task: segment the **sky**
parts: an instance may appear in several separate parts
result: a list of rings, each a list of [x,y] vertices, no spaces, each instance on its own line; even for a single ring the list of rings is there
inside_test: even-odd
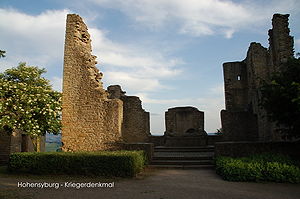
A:
[[[63,59],[65,28],[66,14],[75,13],[80,15],[88,26],[92,41],[93,54],[97,56],[97,66],[104,74],[104,86],[119,84],[128,95],[139,96],[145,110],[150,112],[151,134],[161,134],[165,131],[164,120],[164,115],[168,108],[180,106],[194,106],[205,113],[205,130],[211,134],[221,127],[220,112],[225,107],[224,96],[222,63],[226,62],[243,60],[246,56],[247,50],[251,42],[258,42],[268,48],[268,31],[271,27],[271,20],[274,13],[290,14],[290,29],[295,42],[295,52],[300,52],[300,0],[294,0],[167,0],[32,0],[0,0],[0,49],[6,51],[6,57],[0,59],[0,72],[12,67],[16,67],[20,62],[25,62],[29,65],[38,66],[47,70],[45,77],[49,79],[55,90],[61,91],[62,83]]]

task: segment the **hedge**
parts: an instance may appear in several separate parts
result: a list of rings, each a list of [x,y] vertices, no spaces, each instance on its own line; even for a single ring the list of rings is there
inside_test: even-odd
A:
[[[262,154],[248,157],[240,158],[235,158],[220,156],[216,158],[216,171],[224,180],[233,181],[264,181],[281,182],[300,183],[300,169],[296,162],[288,157],[280,155],[270,154]]]
[[[143,169],[145,162],[145,156],[143,151],[113,151],[107,152],[104,151],[100,152],[38,152],[28,152],[14,153],[10,155],[8,168],[10,172],[15,172],[39,174],[70,174],[89,175],[108,176],[129,177],[133,177]]]

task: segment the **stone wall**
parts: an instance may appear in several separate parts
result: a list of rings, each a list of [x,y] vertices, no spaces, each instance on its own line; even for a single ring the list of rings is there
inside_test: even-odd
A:
[[[207,145],[215,145],[215,143],[220,142],[224,141],[223,140],[223,135],[222,134],[220,135],[208,135],[207,138]]]
[[[122,145],[122,149],[125,150],[135,151],[138,150],[143,150],[147,159],[147,163],[151,163],[150,162],[152,159],[154,152],[154,144],[152,143],[125,143]]]
[[[288,58],[293,56],[293,38],[289,35],[288,20],[289,15],[274,14],[272,21],[273,28],[269,32],[269,49],[263,47],[261,44],[253,42],[249,46],[246,59],[240,62],[230,62],[223,64],[224,77],[226,112],[222,110],[222,125],[225,140],[252,140],[269,141],[280,140],[281,138],[276,129],[275,124],[268,120],[266,112],[259,105],[261,94],[259,90],[263,81],[268,82],[273,72],[278,72],[284,62],[286,62]],[[247,119],[252,126],[246,123]],[[249,135],[251,129],[253,135]],[[231,126],[235,124],[237,126]]]
[[[247,85],[247,68],[245,62],[228,62],[223,64],[223,69],[225,89],[225,102],[226,110],[230,110],[243,111],[247,110],[248,106],[247,105],[247,94],[248,90]]]
[[[235,112],[225,110],[221,110],[221,115],[222,127],[224,135],[223,140],[226,141],[254,141],[258,139],[258,134],[257,117],[253,114],[247,111]]]
[[[0,165],[7,163],[9,158],[10,151],[10,147],[11,137],[7,132],[1,131],[0,132]]]
[[[121,127],[123,114],[122,101],[118,99],[108,99],[108,94],[103,87],[101,80],[103,74],[95,67],[96,61],[96,56],[91,55],[91,42],[87,27],[79,15],[72,14],[68,14],[67,19],[65,41],[64,60],[63,83],[62,121],[62,139],[64,151],[93,151],[111,149],[117,142],[121,141]]]
[[[166,130],[165,135],[170,136],[188,136],[203,135],[204,133],[204,112],[198,110],[197,108],[193,107],[174,107],[176,108],[171,108],[166,112],[165,113],[165,120]]]
[[[300,160],[300,141],[296,141],[298,142],[217,142],[215,145],[215,156],[219,156],[240,157],[246,157],[252,155],[264,153],[271,153],[287,155],[295,159]]]
[[[123,114],[122,133],[122,137],[124,141],[128,143],[139,142],[148,142],[150,134],[150,119],[149,112],[146,112],[142,107],[141,100],[136,96],[126,96],[125,93],[127,92],[122,91],[121,87],[118,85],[112,85],[107,88],[107,89],[109,93],[109,98],[112,99],[121,99],[123,102]]]
[[[162,135],[164,136],[158,135],[153,135],[149,136],[149,143],[153,143],[155,147],[156,146],[164,146],[166,141],[166,136]]]
[[[8,163],[10,153],[21,152],[33,152],[35,151],[33,143],[33,141],[30,136],[23,134],[22,133],[22,132],[18,130],[15,130],[11,133],[4,131],[0,131],[0,165]],[[40,147],[40,151],[43,152],[45,151],[45,136],[41,136],[39,145]]]
[[[294,54],[294,44],[293,37],[289,35],[290,31],[288,22],[289,14],[282,15],[280,14],[275,14],[273,15],[272,24],[273,28],[269,30],[269,49],[271,60],[272,70],[275,71],[279,71],[282,64],[283,63],[287,61],[290,56],[291,58]]]

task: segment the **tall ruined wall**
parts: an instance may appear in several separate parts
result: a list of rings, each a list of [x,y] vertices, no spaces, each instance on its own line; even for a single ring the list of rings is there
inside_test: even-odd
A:
[[[247,94],[248,90],[247,83],[247,71],[246,64],[243,62],[229,62],[223,64],[224,84],[225,84],[224,89],[225,87],[225,99],[226,109],[229,110],[239,111],[246,110],[248,105],[247,100]]]
[[[245,60],[241,62],[231,62],[223,64],[225,91],[226,111],[223,110],[221,114],[222,120],[222,127],[224,131],[225,139],[230,140],[234,140],[234,134],[236,136],[235,140],[245,140],[248,136],[248,140],[252,140],[255,138],[262,141],[269,141],[280,140],[280,135],[276,133],[275,126],[267,117],[265,110],[260,107],[259,104],[261,97],[260,88],[263,81],[268,82],[273,72],[279,72],[283,62],[286,62],[288,58],[293,56],[293,37],[289,36],[288,19],[289,15],[274,14],[272,21],[273,28],[269,32],[269,49],[263,47],[261,44],[253,42],[248,49],[247,56]],[[249,125],[244,122],[248,120],[257,128],[252,128],[253,135],[250,135],[248,131]],[[241,74],[239,81],[234,77],[238,77]]]
[[[197,108],[193,107],[174,107],[176,108],[171,108],[166,112],[165,113],[165,120],[166,130],[165,135],[174,136],[186,136],[203,135],[204,133],[204,112],[198,110]]]
[[[146,112],[142,107],[141,101],[139,97],[133,96],[126,96],[125,93],[127,92],[122,91],[121,87],[118,85],[113,85],[108,87],[109,97],[109,98],[114,99],[121,99],[123,102],[123,114],[122,133],[122,137],[124,141],[128,143],[141,142],[146,142],[149,140],[150,132],[150,119],[149,112]]]
[[[280,14],[275,14],[273,15],[272,24],[273,28],[269,30],[269,50],[271,58],[272,66],[272,70],[275,71],[279,71],[282,64],[282,63],[286,62],[288,58],[292,57],[294,54],[294,48],[293,50],[294,44],[293,37],[289,35],[290,31],[289,26],[288,28],[289,23],[288,22],[289,14],[282,15]]]
[[[246,60],[247,67],[248,83],[248,102],[250,109],[249,111],[257,117],[257,133],[259,134],[258,139],[261,140],[272,140],[275,138],[271,134],[272,128],[272,124],[267,117],[265,110],[261,108],[259,104],[261,97],[260,88],[263,80],[267,82],[271,80],[270,79],[272,72],[271,66],[270,55],[266,47],[265,48],[259,43],[252,42],[248,49]]]
[[[104,150],[109,148],[121,139],[121,126],[123,114],[122,101],[117,99],[108,99],[108,94],[103,88],[101,80],[103,74],[95,67],[96,61],[96,56],[91,55],[91,42],[87,27],[79,15],[72,14],[68,14],[67,19],[65,41],[64,61],[63,84],[62,121],[62,139],[64,151],[91,151]]]

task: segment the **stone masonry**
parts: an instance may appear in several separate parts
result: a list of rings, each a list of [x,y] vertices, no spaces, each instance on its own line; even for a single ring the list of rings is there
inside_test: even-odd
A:
[[[276,131],[275,124],[269,121],[264,110],[259,107],[259,104],[261,96],[259,89],[262,81],[269,81],[273,72],[279,72],[282,65],[285,62],[294,55],[293,46],[293,37],[289,36],[288,19],[289,15],[274,14],[272,21],[273,28],[269,31],[269,49],[265,48],[260,44],[255,42],[251,43],[245,60],[238,62],[232,62],[224,63],[223,66],[225,90],[225,102],[226,110],[221,111],[222,128],[224,132],[224,139],[232,141],[254,141],[258,140],[263,141],[271,141],[280,140],[280,136]]]
[[[176,108],[171,108],[166,112],[165,113],[165,120],[166,130],[165,135],[170,136],[193,136],[202,135],[204,132],[204,112],[198,110],[197,108],[193,107],[174,107]]]
[[[9,160],[9,156],[11,153],[20,152],[33,152],[35,151],[33,141],[29,135],[22,134],[22,131],[18,130],[14,130],[10,133],[6,131],[2,130],[0,130],[0,165],[5,164],[7,164]],[[41,152],[45,151],[45,136],[41,136],[40,139],[40,150]]]
[[[91,41],[87,27],[80,16],[75,14],[68,14],[67,19],[65,41],[64,61],[63,82],[62,127],[62,139],[64,151],[90,151],[105,150],[113,148],[121,139],[121,133],[123,113],[123,102],[118,99],[109,99],[107,91],[103,88],[101,80],[103,74],[95,67],[96,61],[96,56],[92,55]]]
[[[165,114],[165,120],[166,130],[164,135],[165,139],[165,146],[170,147],[197,147],[207,145],[207,135],[204,129],[204,112],[198,110],[197,108],[188,106],[189,107],[180,107],[170,108]]]
[[[110,95],[109,96],[110,99],[119,99],[123,101],[123,114],[122,133],[122,137],[125,142],[130,143],[144,142],[148,142],[150,134],[150,119],[149,112],[146,112],[142,107],[141,100],[136,96],[128,96],[124,94],[127,92],[122,91],[121,87],[118,85],[112,85],[107,88],[108,91]]]

